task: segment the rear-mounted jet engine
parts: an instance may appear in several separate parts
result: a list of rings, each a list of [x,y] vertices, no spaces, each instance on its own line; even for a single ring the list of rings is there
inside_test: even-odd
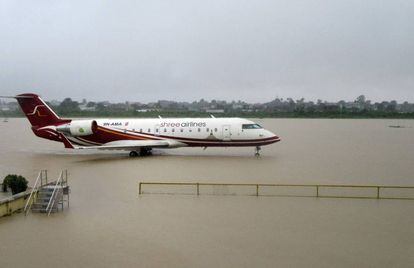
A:
[[[69,123],[55,127],[57,131],[70,136],[74,137],[91,135],[95,133],[96,133],[97,129],[98,126],[96,121],[94,120],[74,120]]]

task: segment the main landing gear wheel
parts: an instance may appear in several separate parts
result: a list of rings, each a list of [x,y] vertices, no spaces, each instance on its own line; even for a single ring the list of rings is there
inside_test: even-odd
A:
[[[255,151],[255,156],[258,157],[260,156],[260,152],[261,148],[260,146],[256,146]]]
[[[137,157],[138,156],[138,152],[134,151],[131,151],[129,154],[130,157]]]
[[[142,156],[147,156],[152,154],[152,148],[141,148],[139,153],[141,157]]]

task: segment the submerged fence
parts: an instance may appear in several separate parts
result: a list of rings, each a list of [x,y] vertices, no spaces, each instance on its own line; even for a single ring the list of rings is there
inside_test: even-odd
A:
[[[240,183],[216,183],[194,182],[140,182],[138,188],[139,195],[146,194],[176,194],[199,195],[240,195],[263,196],[279,196],[302,197],[337,198],[354,198],[377,199],[395,199],[414,200],[414,186],[397,186],[375,185],[340,185],[318,184],[262,184]]]

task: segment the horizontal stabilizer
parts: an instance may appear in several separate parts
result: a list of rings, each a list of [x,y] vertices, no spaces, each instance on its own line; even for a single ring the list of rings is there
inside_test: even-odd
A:
[[[0,96],[0,98],[6,98],[19,99],[30,98],[34,98],[34,96]]]

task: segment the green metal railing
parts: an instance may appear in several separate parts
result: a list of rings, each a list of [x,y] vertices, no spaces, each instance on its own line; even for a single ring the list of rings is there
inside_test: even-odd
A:
[[[414,186],[369,185],[346,185],[324,184],[272,184],[238,183],[216,183],[194,182],[139,182],[138,190],[139,196],[145,193],[143,189],[145,185],[152,186],[166,187],[171,186],[193,186],[194,190],[189,194],[197,195],[201,195],[201,189],[209,186],[236,187],[250,187],[254,189],[252,193],[247,195],[260,196],[286,196],[307,197],[330,198],[354,198],[377,199],[391,199],[414,200]],[[276,189],[278,188],[313,189],[310,194],[268,194],[262,192],[266,188],[271,188]],[[329,189],[343,190],[350,189],[355,191],[358,189],[373,190],[373,193],[363,195],[329,194]],[[384,190],[397,190],[397,194],[391,195],[384,195]],[[403,190],[408,191],[408,196],[401,193]],[[176,192],[172,194],[181,194]]]

